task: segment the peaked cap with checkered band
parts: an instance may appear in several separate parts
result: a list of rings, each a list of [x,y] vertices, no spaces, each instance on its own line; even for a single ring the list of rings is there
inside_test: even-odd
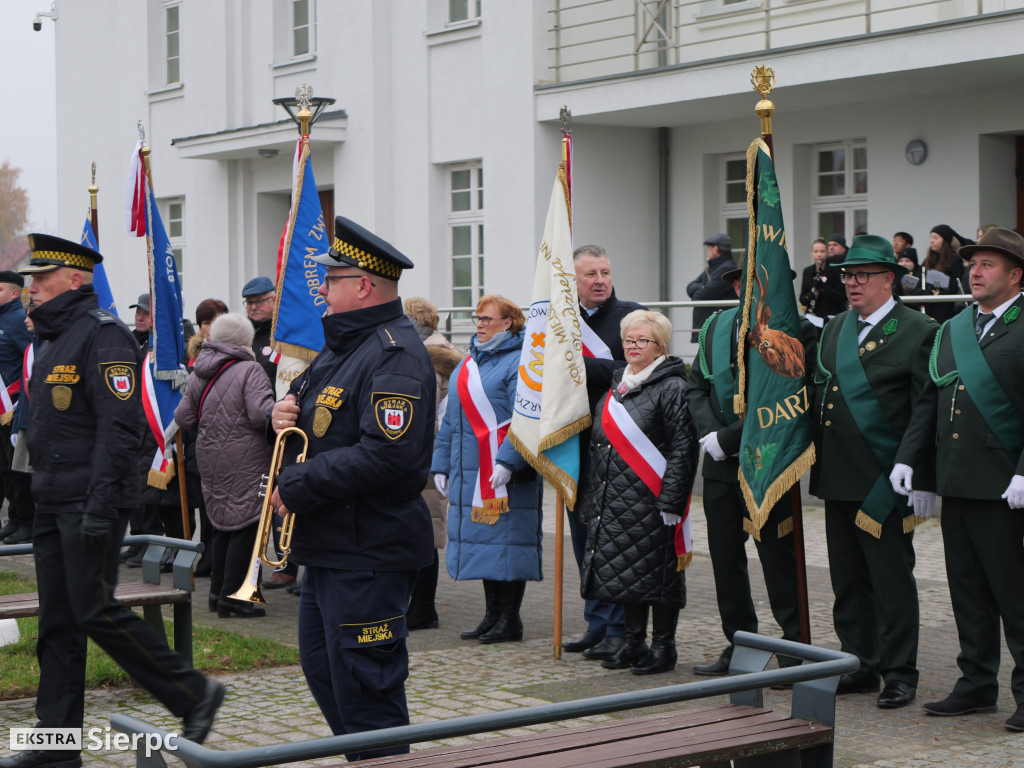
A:
[[[316,262],[327,266],[342,267],[356,267],[376,275],[395,281],[399,280],[403,270],[413,268],[413,262],[387,242],[345,217],[339,216],[335,218],[335,239],[329,252],[313,257]]]
[[[49,235],[34,233],[28,235],[28,242],[32,252],[29,264],[19,270],[20,274],[33,274],[47,272],[63,267],[68,267],[93,273],[95,265],[102,261],[102,256],[94,250],[76,242]]]

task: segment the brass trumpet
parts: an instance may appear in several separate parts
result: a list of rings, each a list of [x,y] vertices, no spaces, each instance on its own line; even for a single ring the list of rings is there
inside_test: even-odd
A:
[[[263,604],[267,603],[262,594],[260,580],[262,563],[279,568],[284,567],[288,559],[294,523],[294,514],[290,512],[282,516],[279,544],[282,554],[279,560],[267,558],[266,553],[272,531],[274,511],[271,501],[277,476],[281,471],[286,441],[292,434],[301,437],[303,447],[295,463],[304,463],[308,449],[308,438],[304,431],[296,427],[288,427],[279,432],[275,442],[268,474],[263,475],[259,493],[263,501],[257,536],[246,580],[229,598]]]

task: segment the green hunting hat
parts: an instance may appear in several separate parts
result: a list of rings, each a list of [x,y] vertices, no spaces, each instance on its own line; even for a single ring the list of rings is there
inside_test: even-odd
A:
[[[874,265],[883,267],[894,272],[897,277],[908,274],[909,270],[897,262],[891,242],[886,238],[880,236],[866,235],[857,235],[853,240],[844,260],[835,264],[845,270],[848,266],[861,265]]]

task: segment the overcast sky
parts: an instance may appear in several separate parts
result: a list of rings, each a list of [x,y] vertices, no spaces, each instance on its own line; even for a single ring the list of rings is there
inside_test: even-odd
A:
[[[29,219],[30,231],[54,231],[57,223],[56,196],[54,22],[46,18],[42,19],[42,30],[36,33],[31,26],[36,12],[49,10],[49,2],[45,0],[1,0],[0,5],[0,135],[0,162],[6,159],[23,170],[18,184],[28,192],[30,202]]]

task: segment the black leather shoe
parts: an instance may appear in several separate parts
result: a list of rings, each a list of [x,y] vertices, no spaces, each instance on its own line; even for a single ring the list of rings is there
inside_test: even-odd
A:
[[[1005,723],[1005,728],[1010,731],[1017,732],[1024,732],[1024,705],[1020,706],[1014,714]]]
[[[207,679],[205,692],[202,699],[184,716],[182,737],[198,744],[203,744],[211,729],[217,712],[223,702],[226,691],[224,685]]]
[[[608,669],[626,669],[630,667],[639,659],[646,655],[649,649],[646,642],[642,640],[636,644],[631,644],[624,642],[618,652],[609,659],[601,660],[601,667]]]
[[[695,674],[705,676],[725,676],[729,671],[730,659],[722,655],[717,658],[714,662],[694,666],[693,670]]]
[[[80,768],[82,761],[80,754],[68,751],[25,750],[5,759],[0,760],[0,768]]]
[[[877,678],[873,679],[867,678],[858,678],[853,675],[841,675],[836,691],[836,695],[841,695],[859,693],[878,693],[880,686],[880,680]]]
[[[141,552],[141,548],[134,545],[132,545],[121,550],[118,559],[120,563],[123,563]]]
[[[4,539],[8,536],[12,534],[18,529],[20,525],[18,521],[9,519],[0,530],[0,540]]]
[[[23,543],[27,543],[32,541],[33,533],[31,525],[25,525],[23,524],[13,533],[9,535],[4,539],[4,543],[11,545]]]
[[[603,640],[582,653],[583,658],[590,660],[604,660],[612,658],[621,648],[625,642],[624,636],[618,636],[606,635]]]
[[[916,698],[916,688],[903,681],[893,680],[887,682],[877,700],[877,707],[884,709],[892,709],[904,707]]]
[[[568,653],[580,653],[597,645],[605,638],[605,631],[591,630],[588,629],[583,635],[576,639],[568,642],[563,645],[563,650]]]
[[[266,613],[265,609],[247,601],[228,598],[219,598],[217,606],[217,613],[219,618],[229,618],[234,614],[244,618],[253,618],[264,617]]]
[[[994,712],[998,709],[994,703],[988,704],[953,692],[942,701],[923,704],[923,708],[926,713],[936,716],[957,716],[978,713],[989,713]]]
[[[652,642],[651,649],[631,666],[631,673],[635,675],[648,675],[668,672],[675,668],[677,660],[677,652],[674,646],[663,646]]]
[[[208,606],[210,612],[218,612],[219,596],[210,592],[208,599]]]

